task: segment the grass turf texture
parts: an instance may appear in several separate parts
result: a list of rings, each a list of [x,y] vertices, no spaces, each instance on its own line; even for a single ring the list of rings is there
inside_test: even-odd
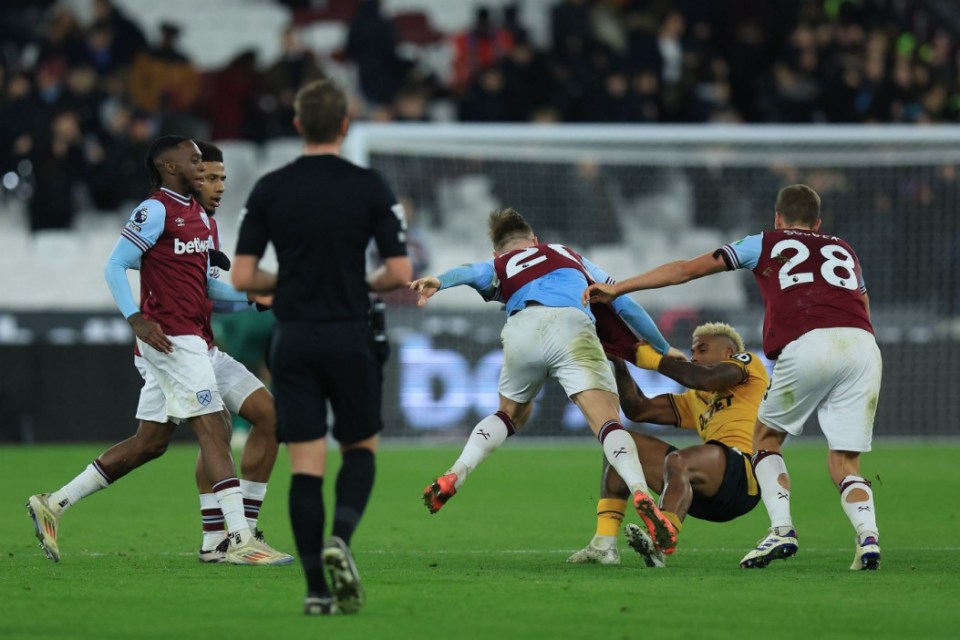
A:
[[[202,637],[355,638],[738,638],[887,638],[952,636],[960,619],[956,599],[960,591],[960,539],[958,535],[958,445],[880,445],[863,463],[864,475],[873,479],[882,533],[883,564],[879,572],[850,572],[854,536],[828,478],[822,444],[801,443],[787,448],[786,458],[794,483],[794,516],[801,547],[796,557],[761,570],[740,570],[738,561],[765,532],[768,522],[762,504],[744,518],[722,525],[687,519],[677,551],[664,570],[647,569],[621,538],[621,567],[567,565],[563,560],[592,537],[601,453],[599,447],[539,446],[519,440],[493,454],[438,515],[429,515],[419,499],[424,486],[453,460],[460,449],[385,447],[379,457],[377,486],[353,547],[369,601],[359,615],[309,619],[301,614],[304,584],[298,564],[285,567],[202,566],[195,557],[200,541],[198,503],[191,479],[195,448],[182,446],[68,511],[60,523],[61,563],[49,562],[38,548],[24,504],[29,494],[58,488],[103,450],[96,446],[1,448],[0,462],[0,638],[197,638]],[[286,511],[288,468],[283,451],[260,520],[273,546],[295,553]],[[334,465],[324,486],[331,514]]]

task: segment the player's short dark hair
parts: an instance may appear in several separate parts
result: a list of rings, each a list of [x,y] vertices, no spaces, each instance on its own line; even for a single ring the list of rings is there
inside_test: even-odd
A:
[[[495,251],[499,251],[510,242],[517,240],[528,240],[534,237],[533,229],[529,224],[515,209],[508,207],[493,211],[489,216],[488,221],[489,236],[493,244]]]
[[[156,165],[156,160],[163,152],[176,147],[184,142],[191,141],[187,137],[176,135],[166,135],[158,138],[153,141],[149,147],[145,157],[145,165],[149,178],[151,189],[155,190],[160,188],[162,181],[161,175]]]
[[[347,116],[347,101],[345,92],[335,83],[329,79],[320,79],[303,86],[296,95],[294,102],[295,114],[299,121],[303,137],[309,143],[327,143],[336,141],[341,134],[343,121]]]
[[[775,211],[783,217],[784,221],[790,224],[801,224],[812,227],[820,217],[820,210],[821,200],[816,191],[804,184],[794,184],[781,189],[776,200]]]
[[[198,140],[194,140],[200,152],[204,162],[218,162],[223,163],[223,154],[221,149],[215,145],[209,142]]]

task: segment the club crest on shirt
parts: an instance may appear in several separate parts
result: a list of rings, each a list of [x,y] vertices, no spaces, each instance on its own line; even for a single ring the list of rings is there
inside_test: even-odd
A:
[[[183,227],[185,224],[184,218],[180,217],[176,217],[174,221],[178,227]]]
[[[202,406],[207,406],[211,403],[212,399],[212,392],[208,389],[196,392],[197,399]]]
[[[132,221],[140,225],[146,222],[148,218],[148,207],[142,207],[135,211],[132,217]]]

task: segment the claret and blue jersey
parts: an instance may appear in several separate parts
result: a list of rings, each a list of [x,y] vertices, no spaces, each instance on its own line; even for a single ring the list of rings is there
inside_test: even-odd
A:
[[[246,296],[224,283],[209,278],[208,250],[211,237],[210,221],[200,205],[193,199],[164,188],[153,194],[133,211],[106,265],[105,276],[114,298],[125,318],[139,311],[149,320],[158,322],[166,335],[195,335],[207,338],[204,329],[209,320],[209,298],[230,302],[246,302]],[[141,282],[141,305],[135,303],[125,275],[125,270],[140,268]]]
[[[478,291],[485,299],[503,302],[508,316],[526,307],[528,303],[535,302],[550,307],[570,307],[580,309],[596,323],[597,319],[590,306],[584,306],[581,301],[583,291],[591,282],[612,283],[613,279],[599,267],[567,247],[557,244],[541,244],[506,253],[493,260],[459,266],[438,276],[442,289],[465,284]],[[645,310],[638,304],[626,296],[621,296],[611,305],[616,313],[632,331],[647,341],[660,353],[667,353],[669,345]]]
[[[787,344],[809,331],[822,328],[851,327],[873,332],[864,297],[866,289],[859,261],[853,249],[841,238],[804,229],[780,229],[749,236],[720,248],[719,253],[729,269],[750,269],[760,288],[765,307],[763,347],[767,356],[775,360]]]

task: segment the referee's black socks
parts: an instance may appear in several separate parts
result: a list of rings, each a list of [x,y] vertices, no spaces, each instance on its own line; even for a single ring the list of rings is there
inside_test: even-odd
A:
[[[331,595],[325,576],[322,559],[325,519],[323,492],[323,477],[304,474],[293,474],[289,494],[289,512],[298,553],[307,581],[308,595],[320,597]]]
[[[336,502],[332,535],[342,538],[349,546],[352,535],[359,523],[372,492],[375,474],[375,457],[373,451],[366,449],[353,449],[344,453],[336,482]]]

